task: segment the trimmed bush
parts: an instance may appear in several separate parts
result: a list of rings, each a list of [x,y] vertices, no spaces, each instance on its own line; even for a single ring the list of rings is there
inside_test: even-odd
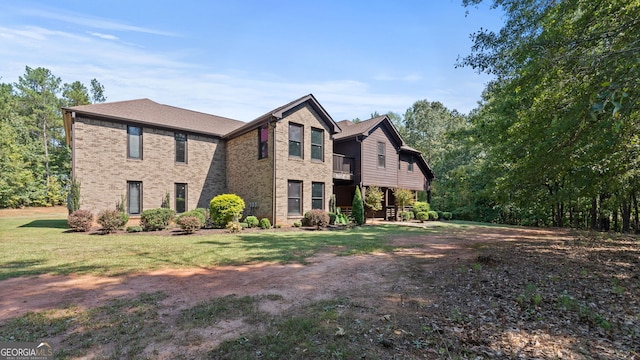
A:
[[[67,199],[67,207],[70,214],[80,209],[80,182],[73,178],[70,183],[70,187]],[[79,229],[75,231],[80,231]]]
[[[451,220],[452,218],[452,213],[450,212],[443,212],[442,219],[445,220]]]
[[[140,223],[144,231],[154,231],[166,229],[169,225],[175,214],[175,213],[172,209],[162,208],[156,208],[143,211],[140,219]]]
[[[417,213],[417,220],[421,221],[422,222],[429,220],[429,215],[427,211],[422,211]]]
[[[427,212],[431,210],[430,207],[429,203],[420,201],[416,201],[415,203],[414,201],[413,210],[415,216],[416,214],[415,218],[418,218],[418,213],[423,212]]]
[[[414,219],[414,213],[411,211],[402,211],[398,213],[400,214],[399,215],[403,222],[404,221],[410,221]]]
[[[248,228],[252,228],[260,226],[259,225],[259,221],[257,217],[255,216],[247,216],[245,219],[245,223],[246,223]]]
[[[269,219],[267,218],[262,218],[260,221],[260,227],[263,229],[269,229],[271,228],[271,224]]]
[[[337,215],[335,213],[331,212],[328,213],[329,217],[329,225],[334,225],[336,222]]]
[[[128,220],[128,215],[120,212],[119,210],[114,209],[112,210],[103,210],[98,214],[97,221],[102,227],[102,233],[112,233],[121,228],[125,225]]]
[[[134,226],[129,226],[126,228],[126,232],[129,233],[133,233],[142,232],[143,230],[141,226],[137,225],[132,225]]]
[[[293,224],[294,227],[299,228],[303,225],[302,224],[301,221],[295,221]]]
[[[351,215],[357,225],[361,225],[365,223],[364,212],[364,206],[360,188],[359,186],[356,186],[354,197],[352,203],[352,213]]]
[[[245,202],[241,197],[235,194],[221,194],[213,198],[210,202],[210,216],[215,226],[222,227],[226,226],[230,222],[239,219],[245,207]]]
[[[93,215],[90,211],[86,210],[76,210],[68,215],[68,224],[69,228],[75,231],[82,232],[90,231],[92,224],[94,218]]]
[[[321,227],[325,227],[329,224],[330,218],[327,212],[323,210],[317,209],[307,211],[304,216],[304,221],[307,226],[316,226],[317,230]]]
[[[237,233],[241,231],[242,229],[242,227],[240,223],[236,221],[231,221],[226,225],[226,229],[231,233]]]
[[[179,223],[180,219],[187,216],[196,217],[200,220],[201,224],[201,227],[205,224],[206,220],[206,209],[200,208],[198,209],[191,210],[180,214],[176,219],[176,223]]]
[[[428,212],[429,220],[433,221],[438,220],[438,213],[435,211],[430,211]]]
[[[197,216],[180,216],[176,222],[185,233],[190,234],[195,232],[201,228],[203,222],[201,218]]]

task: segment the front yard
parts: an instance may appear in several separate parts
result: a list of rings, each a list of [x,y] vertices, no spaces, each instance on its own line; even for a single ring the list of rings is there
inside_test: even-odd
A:
[[[555,230],[490,226],[479,224],[447,223],[428,228],[400,226],[389,224],[336,231],[300,231],[170,236],[143,234],[88,235],[65,232],[65,211],[20,212],[0,211],[0,341],[49,341],[58,358],[167,359],[355,359],[463,359],[506,358],[639,359],[640,329],[640,244],[636,237]]]

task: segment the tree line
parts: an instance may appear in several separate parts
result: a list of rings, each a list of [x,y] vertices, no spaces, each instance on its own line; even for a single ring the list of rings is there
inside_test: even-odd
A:
[[[66,145],[61,111],[61,107],[105,102],[104,87],[95,79],[91,80],[89,87],[78,81],[64,83],[48,69],[40,67],[36,68],[25,67],[25,73],[14,83],[0,83],[0,157],[0,208],[13,208],[29,206],[44,206],[61,205],[65,203],[70,183],[70,148]]]

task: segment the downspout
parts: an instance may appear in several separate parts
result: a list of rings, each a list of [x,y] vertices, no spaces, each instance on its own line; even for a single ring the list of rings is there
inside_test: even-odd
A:
[[[277,179],[276,174],[276,160],[277,156],[276,147],[276,128],[277,122],[275,121],[272,122],[273,117],[268,121],[268,125],[271,125],[273,132],[273,167],[272,174],[273,172],[272,197],[272,212],[273,226],[277,225],[276,224],[276,203],[277,205],[276,196],[276,183]]]

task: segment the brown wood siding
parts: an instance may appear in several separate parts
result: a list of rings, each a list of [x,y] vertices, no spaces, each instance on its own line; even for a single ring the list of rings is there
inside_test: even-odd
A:
[[[354,163],[353,174],[354,172],[353,184],[359,184],[361,180],[361,168],[360,143],[354,139],[348,141],[334,142],[334,153],[343,155],[347,157],[354,158]]]
[[[381,126],[377,126],[368,137],[365,138],[362,145],[362,184],[365,186],[374,185],[384,187],[396,187],[398,178],[398,149],[391,140],[391,135],[385,127]],[[378,168],[378,143],[381,142],[385,144],[385,168]]]
[[[426,177],[423,173],[419,166],[415,155],[407,154],[400,154],[400,168],[398,171],[398,187],[411,190],[425,190],[425,183]],[[409,173],[408,168],[409,162],[413,156],[413,171]]]

